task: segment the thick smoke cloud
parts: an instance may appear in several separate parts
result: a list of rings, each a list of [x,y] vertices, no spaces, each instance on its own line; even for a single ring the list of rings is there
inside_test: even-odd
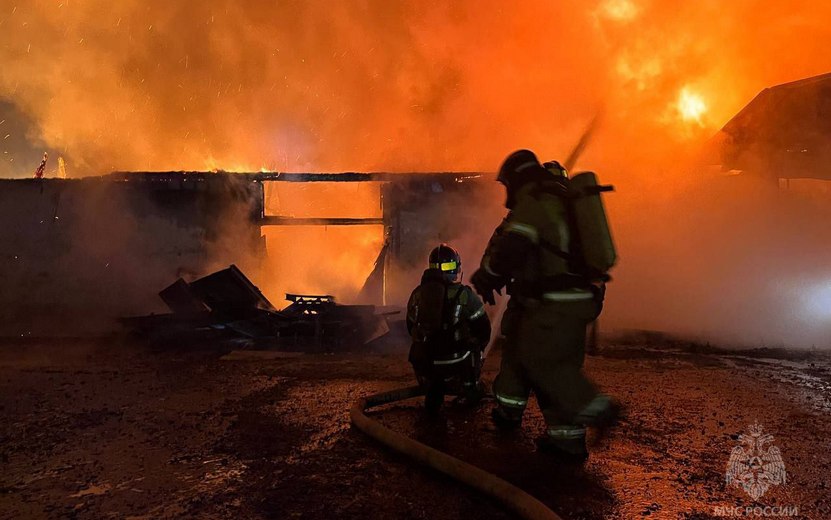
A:
[[[588,2],[541,0],[514,2],[491,0],[458,2],[361,0],[257,2],[215,1],[0,1],[0,95],[29,119],[28,142],[42,143],[66,156],[69,175],[95,174],[117,169],[364,170],[493,170],[511,149],[529,146],[545,158],[564,157],[594,113],[604,110],[603,126],[579,166],[596,170],[619,191],[608,199],[622,259],[607,307],[609,324],[661,328],[748,340],[807,342],[822,336],[815,319],[809,336],[802,321],[789,318],[793,303],[786,305],[761,282],[800,276],[810,286],[823,270],[811,261],[825,258],[814,224],[822,216],[784,203],[778,222],[793,222],[791,226],[767,226],[763,221],[770,195],[742,189],[720,199],[710,196],[717,181],[685,165],[708,138],[763,87],[831,70],[825,47],[831,39],[831,5],[808,1],[718,1],[600,0]],[[735,306],[754,300],[768,310],[727,315],[716,310],[718,288],[740,281],[747,298],[736,298]],[[10,146],[20,168],[11,175],[30,176],[41,154]],[[797,248],[765,264],[765,256],[745,253],[785,243]],[[734,249],[743,235],[755,237],[755,243]],[[735,200],[743,200],[744,212],[727,212]]]
[[[211,168],[244,169],[389,170],[493,169],[507,151],[518,146],[536,147],[548,154],[563,154],[598,106],[606,106],[608,132],[586,159],[631,169],[621,159],[674,159],[672,147],[711,133],[763,86],[826,71],[824,45],[831,31],[824,22],[831,8],[812,2],[707,1],[691,3],[627,0],[588,2],[417,1],[387,2],[382,0],[253,2],[215,1],[4,1],[0,3],[1,48],[0,94],[32,118],[37,139],[68,154],[70,171],[80,174],[120,169]],[[708,109],[700,121],[680,121],[675,104],[685,86],[703,97]]]
[[[519,7],[503,2],[393,2],[375,1],[235,2],[3,2],[0,13],[4,39],[0,94],[12,100],[35,121],[41,139],[67,152],[72,172],[93,173],[115,169],[174,168],[383,169],[493,168],[506,149],[523,144],[558,148],[573,138],[574,130],[606,90],[608,64],[592,14],[550,1]]]
[[[0,142],[2,142],[2,153],[0,153],[0,178],[14,177],[22,172],[27,175],[32,175],[35,169],[39,165],[45,151],[54,159],[46,165],[45,173],[48,177],[58,176],[57,167],[57,159],[60,155],[59,151],[53,149],[37,137],[38,129],[32,127],[32,121],[13,104],[0,98]]]

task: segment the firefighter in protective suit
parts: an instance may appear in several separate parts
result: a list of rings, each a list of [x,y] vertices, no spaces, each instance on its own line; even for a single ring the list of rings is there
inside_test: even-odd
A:
[[[604,427],[615,420],[618,407],[610,398],[600,393],[582,372],[587,325],[598,317],[602,306],[602,288],[585,277],[572,272],[569,251],[572,246],[568,206],[565,199],[568,188],[567,173],[557,162],[548,163],[545,169],[531,151],[521,150],[510,155],[500,169],[498,179],[506,188],[509,213],[490,239],[479,269],[470,280],[486,303],[495,304],[494,293],[507,286],[510,298],[502,323],[502,332],[505,337],[501,367],[493,386],[497,404],[491,415],[498,428],[507,429],[519,426],[531,391],[535,393],[547,426],[546,434],[538,444],[542,451],[552,452],[569,460],[584,460],[588,454],[585,442],[586,426]]]
[[[476,404],[482,396],[480,377],[483,351],[489,341],[491,328],[483,303],[470,287],[461,283],[461,258],[457,251],[446,244],[441,244],[430,252],[428,269],[423,272],[421,283],[412,293],[408,303],[407,316],[407,325],[412,341],[409,359],[413,366],[418,381],[425,391],[425,406],[428,412],[434,413],[439,410],[446,394],[455,394],[469,404]]]

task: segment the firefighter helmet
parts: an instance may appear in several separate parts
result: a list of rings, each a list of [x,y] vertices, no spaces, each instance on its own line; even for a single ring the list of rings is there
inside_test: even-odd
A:
[[[445,243],[442,243],[431,251],[429,258],[429,267],[432,269],[437,269],[441,271],[447,281],[454,282],[459,278],[461,271],[461,258],[458,252],[452,247]]]
[[[546,170],[555,176],[555,177],[568,179],[568,173],[565,167],[561,165],[558,161],[549,161],[543,164],[543,166]]]
[[[550,174],[543,167],[534,153],[529,150],[518,150],[509,155],[501,166],[496,180],[506,187],[507,194],[506,207],[513,208],[516,201],[516,193],[521,187],[530,182],[538,182],[549,178]]]

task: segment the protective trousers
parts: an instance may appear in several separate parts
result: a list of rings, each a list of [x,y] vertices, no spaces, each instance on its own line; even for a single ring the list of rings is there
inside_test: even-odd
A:
[[[508,419],[521,420],[530,392],[534,391],[548,428],[548,436],[553,440],[562,439],[564,445],[574,444],[571,440],[582,446],[585,436],[586,413],[592,414],[598,407],[600,396],[595,386],[583,373],[586,333],[586,326],[597,317],[600,311],[600,303],[593,299],[576,301],[519,303],[512,297],[502,321],[502,332],[505,337],[500,372],[493,385],[500,412]]]

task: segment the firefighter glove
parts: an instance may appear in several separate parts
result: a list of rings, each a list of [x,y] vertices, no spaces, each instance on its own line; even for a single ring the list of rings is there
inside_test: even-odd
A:
[[[501,277],[492,274],[481,268],[475,272],[471,278],[471,283],[474,287],[476,291],[482,298],[484,302],[491,305],[496,305],[494,293],[495,292],[501,295],[502,288],[506,285],[506,281]]]

